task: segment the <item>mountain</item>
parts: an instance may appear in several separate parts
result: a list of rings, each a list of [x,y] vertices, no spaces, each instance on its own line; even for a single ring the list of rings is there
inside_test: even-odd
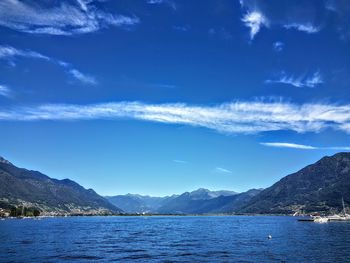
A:
[[[107,196],[106,197],[107,200],[114,205],[121,208],[124,211],[128,213],[155,213],[160,206],[164,203],[178,196],[176,195],[169,196],[163,197],[156,197],[146,196],[135,194],[125,194],[127,195]]]
[[[253,197],[262,191],[254,189],[239,194],[235,192],[225,191],[214,191],[212,192],[206,189],[199,189],[192,192],[187,192],[173,199],[166,202],[159,208],[157,210],[158,213],[171,214],[195,214],[218,213],[232,213],[239,209],[249,201]]]
[[[306,167],[295,173],[288,175],[250,200],[240,211],[246,213],[281,213],[286,214],[303,211],[308,213],[313,212],[333,213],[338,212],[342,209],[342,196],[348,208],[350,201],[350,152],[336,154],[330,157],[325,157],[313,164]]]
[[[186,194],[193,200],[205,200],[215,198],[221,196],[227,196],[236,195],[237,193],[238,192],[223,190],[215,191],[211,191],[207,189],[201,188],[198,189],[194,191],[190,192],[183,193]]]
[[[17,206],[34,207],[46,213],[50,212],[60,214],[68,213],[79,214],[103,214],[120,213],[122,210],[114,206],[91,189],[86,189],[75,182],[68,179],[60,180],[51,178],[39,172],[16,167],[4,158],[0,157],[0,208],[8,208],[12,206]]]
[[[124,211],[130,213],[167,213],[171,214],[182,213],[193,213],[199,206],[203,206],[201,213],[208,213],[218,207],[214,207],[216,198],[229,197],[224,201],[229,202],[231,196],[239,195],[237,192],[223,190],[221,191],[211,191],[207,189],[201,188],[194,191],[184,193],[181,195],[175,195],[163,197],[157,197],[145,196],[134,194],[111,196],[106,197],[111,203],[119,207]],[[204,203],[208,205],[206,209]],[[209,200],[213,200],[210,203]]]
[[[198,208],[197,213],[234,213],[239,210],[255,196],[259,194],[262,190],[263,189],[250,189],[251,190],[231,196],[220,196],[216,198],[211,199],[207,202],[205,202],[203,206],[199,210]]]
[[[104,198],[100,196],[91,189],[86,189],[70,179],[59,180],[51,178],[39,172],[16,167],[0,156],[0,208],[8,208],[15,206],[35,207],[45,212],[87,214],[119,213],[123,210],[128,213],[143,213],[188,214],[225,213],[289,214],[302,211],[306,213],[315,212],[332,213],[339,212],[342,208],[342,197],[348,208],[350,203],[350,153],[339,153],[332,156],[323,158],[317,162],[283,178],[272,186],[264,190],[260,189],[254,189],[241,193],[229,191],[212,191],[201,188],[197,190],[177,195],[162,197],[154,197],[131,194],[114,196]]]

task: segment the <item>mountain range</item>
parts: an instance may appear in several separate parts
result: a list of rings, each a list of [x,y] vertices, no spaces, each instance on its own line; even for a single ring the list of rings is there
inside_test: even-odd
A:
[[[211,191],[207,189],[201,188],[191,192],[186,192],[180,195],[176,195],[161,197],[154,197],[131,194],[105,197],[112,203],[129,213],[150,213],[173,214],[196,214],[207,213],[230,212],[230,206],[235,207],[249,199],[260,191],[258,190],[252,190],[246,193],[239,194],[237,192],[225,190],[217,191]]]
[[[203,188],[190,192],[186,192],[182,194],[163,197],[155,197],[132,194],[102,197],[91,189],[86,189],[70,179],[59,180],[51,178],[39,172],[17,167],[0,156],[0,208],[7,209],[20,206],[34,207],[45,213],[65,214],[107,214],[130,213],[187,214],[209,214],[213,213],[246,214],[282,214],[319,212],[328,214],[337,213],[342,209],[342,198],[348,208],[350,201],[350,152],[325,157],[315,163],[308,166],[295,173],[288,175],[268,188],[264,189],[252,189],[242,193],[230,191],[211,191]]]
[[[107,196],[105,197],[109,202],[116,206],[121,208],[124,212],[129,213],[156,213],[159,208],[167,201],[169,201],[177,197],[179,195],[175,195],[163,197],[155,197],[143,195],[135,194],[125,194],[127,195]]]
[[[122,210],[109,203],[106,199],[100,196],[92,189],[86,189],[70,179],[59,180],[51,178],[39,172],[25,169],[17,167],[0,156],[0,208],[6,208],[22,206],[29,207],[34,207],[43,212],[57,214],[110,214],[121,213]]]
[[[199,214],[222,213],[231,213],[234,211],[238,210],[245,204],[253,197],[257,195],[262,189],[253,189],[246,192],[229,194],[229,193],[217,195],[210,191],[206,189],[199,189],[192,192],[187,192],[175,198],[164,203],[156,212],[161,213],[169,214],[167,213],[186,214]]]

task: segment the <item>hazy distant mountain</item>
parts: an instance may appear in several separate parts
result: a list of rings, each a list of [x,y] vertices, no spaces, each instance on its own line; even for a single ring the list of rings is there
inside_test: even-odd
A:
[[[216,191],[212,192],[206,189],[199,189],[192,192],[187,192],[165,203],[156,211],[160,213],[181,214],[193,214],[216,213],[230,213],[234,212],[239,209],[249,201],[253,197],[262,190],[250,190],[246,192],[239,194],[235,192],[225,191]]]
[[[225,190],[213,191],[207,190],[209,189],[200,188],[196,190],[195,191],[183,193],[189,196],[192,200],[197,200],[195,199],[202,200],[211,199],[216,197],[223,196],[229,196],[236,195],[237,193],[237,192]]]
[[[278,182],[266,189],[256,196],[241,209],[241,212],[252,213],[292,213],[296,211],[315,212],[323,211],[327,213],[340,211],[342,207],[341,198],[343,197],[347,207],[350,202],[350,153],[339,153],[329,157],[325,157],[314,164],[308,166],[293,174],[287,176],[283,178]]]
[[[51,211],[63,213],[91,213],[95,214],[108,213],[118,213],[122,211],[108,202],[107,200],[100,196],[91,189],[86,189],[75,182],[68,179],[61,180],[53,179],[39,172],[16,167],[4,158],[0,157],[0,207],[4,207],[24,205],[27,207],[35,207],[47,212]]]
[[[177,195],[162,197],[156,197],[146,196],[135,194],[125,194],[127,195],[107,196],[106,198],[109,202],[116,206],[120,208],[125,212],[130,213],[144,213],[142,212],[151,213],[155,213],[159,207],[161,207],[163,203],[168,201],[178,196]]]
[[[251,189],[247,191],[242,193],[231,196],[220,196],[216,198],[211,199],[204,203],[197,213],[235,213],[241,209],[244,206],[254,197],[260,193],[263,189]]]
[[[178,213],[179,209],[177,209],[177,206],[191,206],[193,201],[197,201],[201,202],[205,200],[210,200],[218,197],[233,196],[238,194],[236,192],[223,190],[221,191],[211,191],[207,189],[200,188],[200,189],[191,192],[187,192],[181,195],[175,195],[163,197],[155,197],[145,196],[134,194],[111,196],[106,197],[111,203],[122,209],[126,212],[131,213],[140,213],[144,212],[153,213]],[[190,209],[186,209],[189,211]]]

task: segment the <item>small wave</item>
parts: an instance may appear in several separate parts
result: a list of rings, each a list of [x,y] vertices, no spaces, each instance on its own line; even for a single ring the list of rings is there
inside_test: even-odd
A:
[[[129,260],[145,259],[152,259],[153,257],[152,255],[146,254],[139,254],[135,255],[131,255],[121,258],[123,260],[127,260],[131,259]]]
[[[81,260],[79,259],[84,260],[100,260],[104,258],[96,256],[90,255],[64,255],[62,256],[57,257],[60,259],[67,260]]]

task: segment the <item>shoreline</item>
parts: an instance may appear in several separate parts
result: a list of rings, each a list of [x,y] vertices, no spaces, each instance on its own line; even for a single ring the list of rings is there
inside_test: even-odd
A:
[[[125,214],[105,215],[101,215],[95,214],[97,215],[44,215],[35,217],[30,216],[24,217],[2,217],[0,218],[1,220],[6,219],[35,219],[54,218],[58,218],[79,217],[230,217],[249,216],[253,217],[254,216],[266,216],[293,217],[293,215],[283,214]]]

